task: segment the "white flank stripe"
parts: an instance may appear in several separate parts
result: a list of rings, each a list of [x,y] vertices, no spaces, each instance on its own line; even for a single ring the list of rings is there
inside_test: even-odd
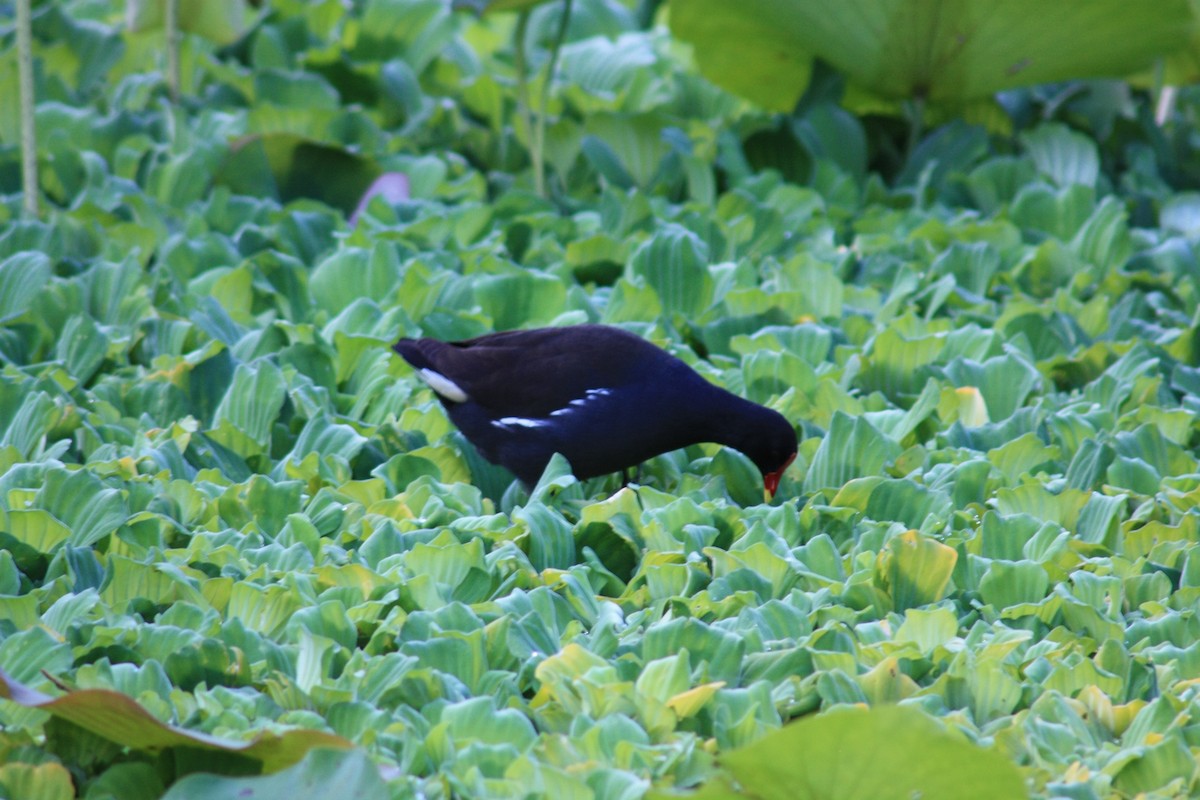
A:
[[[548,417],[558,417],[571,414],[578,408],[586,405],[592,400],[610,395],[611,391],[605,388],[597,388],[595,389],[586,389],[584,397],[570,400],[568,406],[550,412]],[[510,430],[514,427],[533,428],[545,427],[554,423],[549,419],[540,419],[516,417],[510,416],[491,421],[492,426],[501,429]]]
[[[439,395],[453,402],[464,402],[468,400],[468,395],[456,384],[445,376],[430,369],[424,368],[418,370],[419,376]]]
[[[578,407],[583,406],[592,400],[611,395],[611,390],[604,388],[598,388],[585,390],[585,397],[570,400],[568,405]],[[567,408],[550,413],[554,414],[565,413],[572,409]]]

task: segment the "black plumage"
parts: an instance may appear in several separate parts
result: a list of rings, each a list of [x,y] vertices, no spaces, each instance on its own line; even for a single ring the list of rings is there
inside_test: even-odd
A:
[[[656,455],[699,442],[714,442],[732,447],[748,456],[764,475],[764,486],[773,494],[783,471],[797,453],[796,431],[782,415],[711,384],[676,357],[623,329],[601,325],[581,325],[495,333],[456,343],[429,339],[402,339],[393,347],[436,392],[452,420],[487,460],[506,466],[528,485],[536,482],[555,451],[567,458],[576,477],[587,478],[623,470]]]

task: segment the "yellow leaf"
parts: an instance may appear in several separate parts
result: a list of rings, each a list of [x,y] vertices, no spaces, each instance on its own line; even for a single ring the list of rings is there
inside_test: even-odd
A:
[[[912,529],[889,540],[876,565],[876,584],[891,595],[896,610],[900,611],[938,601],[944,597],[957,559],[957,551]]]
[[[976,427],[986,424],[990,421],[986,404],[978,388],[971,386],[956,388],[955,393],[959,401],[958,414],[958,419],[965,427]]]
[[[349,564],[342,566],[327,566],[318,567],[315,571],[319,584],[324,587],[352,587],[358,589],[364,600],[371,596],[375,589],[384,582],[383,578],[369,569],[359,564]]]
[[[35,765],[24,763],[8,763],[0,767],[0,790],[6,790],[7,796],[17,798],[39,798],[39,800],[71,800],[76,796],[71,776],[66,768],[56,763],[46,763]]]
[[[1076,760],[1068,767],[1063,776],[1065,783],[1081,783],[1089,781],[1091,777],[1091,773],[1087,766]]]
[[[723,681],[718,681],[701,685],[675,695],[667,700],[666,704],[680,719],[692,716],[701,710],[716,693],[727,684]]]
[[[374,503],[367,508],[367,513],[380,515],[397,521],[413,519],[415,515],[406,503],[396,498],[392,498]]]
[[[1077,699],[1085,708],[1089,717],[1098,724],[1102,725],[1111,732],[1115,726],[1115,719],[1114,708],[1110,698],[1095,684],[1084,687],[1077,695]]]
[[[337,488],[339,492],[359,502],[365,507],[370,507],[374,504],[385,500],[387,496],[386,483],[381,477],[364,480],[350,481]]]

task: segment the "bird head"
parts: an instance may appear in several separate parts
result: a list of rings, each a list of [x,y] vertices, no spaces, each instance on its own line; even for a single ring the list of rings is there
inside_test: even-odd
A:
[[[772,471],[764,471],[764,488],[769,497],[773,497],[778,488],[778,485],[786,468],[793,462],[797,455],[797,451],[793,451],[786,459],[783,465]]]
[[[749,435],[741,445],[736,447],[753,461],[763,475],[764,489],[771,497],[775,494],[784,472],[797,456],[798,440],[794,429],[784,416],[768,408],[758,406],[757,420],[753,426],[753,434]]]

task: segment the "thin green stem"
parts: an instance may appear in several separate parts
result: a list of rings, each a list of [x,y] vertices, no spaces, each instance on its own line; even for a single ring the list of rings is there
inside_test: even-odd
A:
[[[35,114],[32,43],[32,21],[31,0],[16,0],[16,23],[18,62],[23,201],[24,212],[31,217],[38,217],[40,191],[38,183]]]
[[[906,157],[911,158],[924,133],[924,126],[925,98],[923,94],[919,93],[914,96],[909,105],[909,127]]]
[[[173,103],[178,103],[180,96],[181,73],[180,58],[180,37],[178,13],[178,0],[166,0],[165,19],[166,53],[167,60],[166,71],[166,78],[170,97]]]
[[[539,196],[546,197],[544,168],[545,126],[549,111],[548,106],[559,55],[566,36],[573,5],[572,0],[565,0],[558,27],[545,72],[532,147],[536,156],[534,163],[534,176],[535,188]]]
[[[535,176],[540,153],[535,150],[533,138],[533,129],[530,100],[528,66],[526,58],[526,44],[529,15],[529,11],[521,11],[518,17],[514,37],[514,63],[517,80],[517,97],[518,113],[526,140],[529,144],[531,159],[535,166]]]

